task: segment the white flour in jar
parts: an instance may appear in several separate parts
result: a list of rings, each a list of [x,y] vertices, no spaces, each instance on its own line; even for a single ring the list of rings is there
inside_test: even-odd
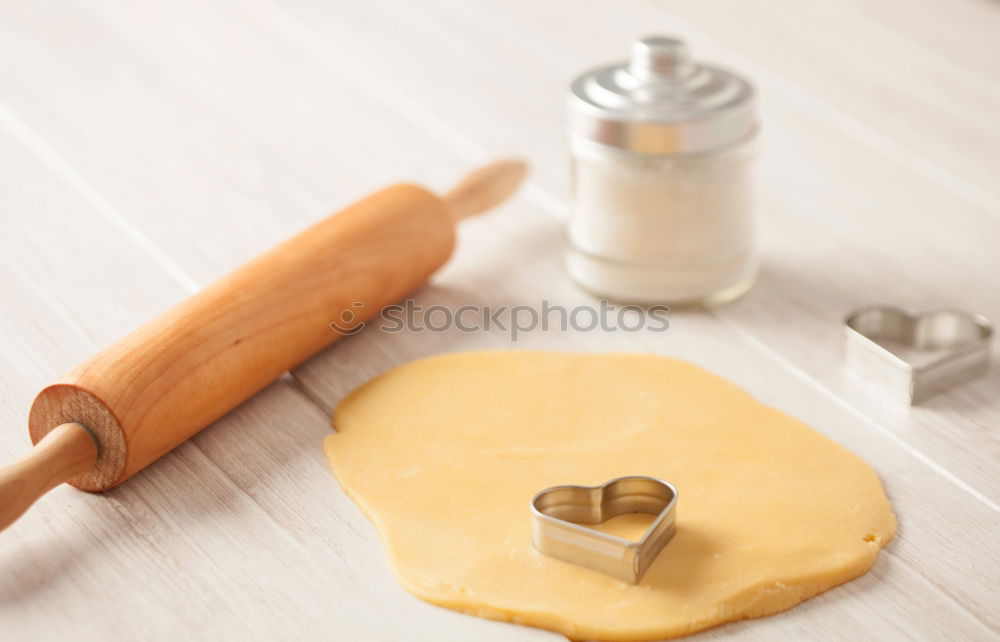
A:
[[[598,69],[576,79],[570,106],[570,139],[573,174],[573,211],[569,229],[568,270],[583,288],[605,298],[648,303],[716,303],[736,297],[751,286],[757,270],[753,223],[753,160],[757,127],[750,84],[725,71],[691,64],[682,44],[671,38],[647,38],[636,43],[630,65]]]

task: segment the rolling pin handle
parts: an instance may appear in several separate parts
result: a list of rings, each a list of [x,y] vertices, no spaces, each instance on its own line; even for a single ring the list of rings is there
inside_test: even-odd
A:
[[[50,432],[22,459],[0,470],[0,531],[11,524],[39,498],[53,488],[91,470],[96,462],[98,451],[96,439],[87,427],[78,423],[66,423],[58,426]]]
[[[466,176],[443,196],[450,209],[454,220],[459,221],[486,212],[507,199],[519,186],[527,174],[527,164],[519,159],[505,159],[491,163],[472,172]]]

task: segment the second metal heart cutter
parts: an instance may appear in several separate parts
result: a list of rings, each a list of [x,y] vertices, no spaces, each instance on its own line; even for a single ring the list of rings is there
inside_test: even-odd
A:
[[[892,306],[871,306],[853,312],[845,321],[847,336],[846,360],[848,365],[867,379],[881,383],[898,397],[910,403],[917,403],[938,392],[983,375],[989,368],[991,344],[994,332],[991,322],[982,315],[962,310],[946,309],[920,313]]]
[[[652,477],[630,476],[611,480],[599,486],[592,487],[567,485],[548,488],[536,494],[531,501],[533,546],[541,552],[552,557],[596,570],[633,584],[638,583],[652,562],[675,533],[677,491],[671,484]],[[617,516],[631,513],[649,513],[657,516],[640,540],[632,541],[585,526],[599,524]]]

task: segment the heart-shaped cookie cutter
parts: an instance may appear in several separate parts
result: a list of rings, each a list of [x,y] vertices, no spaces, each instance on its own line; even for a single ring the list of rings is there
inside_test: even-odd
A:
[[[881,383],[891,392],[913,405],[939,392],[982,375],[989,370],[990,346],[994,331],[991,322],[984,315],[953,309],[944,309],[921,313],[893,306],[873,306],[854,311],[845,320],[847,338],[845,358],[848,366],[866,378]],[[894,352],[881,342],[891,342],[910,350],[927,352],[930,358],[920,363],[915,363]]]
[[[596,570],[636,585],[653,561],[675,533],[677,491],[671,484],[655,478],[642,476],[628,476],[614,479],[594,487],[567,485],[550,487],[539,492],[531,499],[532,527],[532,543],[537,550],[554,558]],[[585,526],[599,524],[617,516],[630,513],[649,513],[657,516],[639,541],[632,541]]]

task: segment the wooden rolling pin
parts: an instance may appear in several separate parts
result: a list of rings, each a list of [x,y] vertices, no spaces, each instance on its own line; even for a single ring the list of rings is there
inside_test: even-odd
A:
[[[44,493],[65,481],[87,491],[102,491],[121,483],[268,385],[282,374],[343,336],[331,328],[331,322],[362,322],[423,284],[449,257],[455,243],[455,222],[496,206],[514,191],[526,173],[524,163],[503,160],[473,172],[442,198],[416,185],[400,184],[386,188],[315,225],[235,270],[89,359],[38,393],[29,414],[29,433],[36,447],[23,459],[0,471],[0,529],[7,527]]]

